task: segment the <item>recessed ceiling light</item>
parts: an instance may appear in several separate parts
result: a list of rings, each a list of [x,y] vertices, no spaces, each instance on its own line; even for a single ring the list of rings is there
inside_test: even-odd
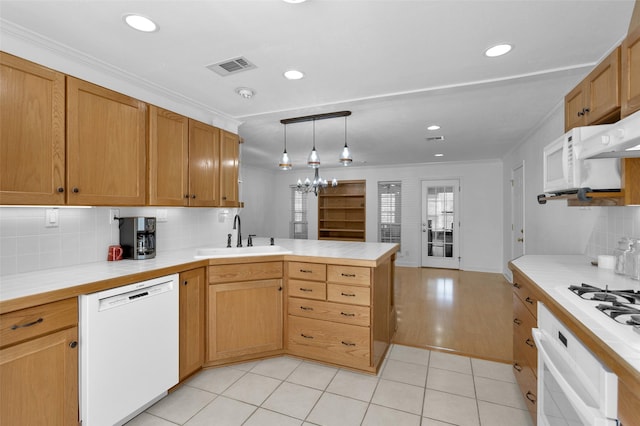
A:
[[[158,30],[157,24],[150,19],[141,15],[135,14],[129,14],[124,16],[124,20],[127,25],[136,30],[144,32],[153,32]]]
[[[485,55],[488,57],[497,57],[505,54],[512,50],[512,45],[508,44],[501,44],[491,47],[485,51]]]
[[[305,2],[307,0],[283,0],[284,2],[292,4],[296,4]]]
[[[254,96],[255,92],[255,91],[249,88],[245,87],[240,87],[235,90],[238,95],[245,99],[250,99]]]
[[[296,70],[289,70],[285,72],[284,73],[285,78],[289,79],[290,80],[298,80],[303,78],[305,74],[300,71]]]
[[[438,125],[431,125],[427,127],[427,131],[428,130],[432,131],[440,129],[440,126]]]
[[[439,154],[434,154],[434,157],[443,157],[444,155],[445,154],[437,153]]]

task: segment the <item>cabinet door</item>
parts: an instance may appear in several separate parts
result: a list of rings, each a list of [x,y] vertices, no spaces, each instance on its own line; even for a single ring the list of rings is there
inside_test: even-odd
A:
[[[586,112],[587,124],[596,124],[607,122],[616,121],[619,117],[620,105],[620,48],[616,48],[613,52],[594,69],[587,77],[585,84],[588,85],[587,91],[588,95],[587,104],[588,111]]]
[[[116,92],[67,76],[67,181],[69,188],[67,192],[67,203],[78,205],[145,205],[146,126],[146,106],[143,102]]]
[[[622,45],[621,57],[622,101],[622,111],[621,113],[623,117],[630,115],[640,109],[640,28],[638,28],[629,33]]]
[[[581,83],[565,96],[565,132],[573,128],[586,125],[586,118],[584,110],[586,106],[587,98],[584,87]]]
[[[239,205],[238,177],[239,163],[238,159],[239,155],[239,141],[238,136],[227,131],[221,130],[220,153],[220,206],[227,207],[234,207]]]
[[[219,205],[219,150],[220,140],[219,129],[194,120],[189,120],[189,206],[214,207]]]
[[[149,134],[148,153],[148,204],[166,206],[188,206],[188,188],[189,166],[188,151],[189,145],[189,120],[184,116],[150,105],[149,110],[148,130]]]
[[[0,204],[64,204],[65,176],[65,75],[0,51],[0,130]]]
[[[0,424],[5,425],[53,425],[65,426],[78,424],[78,365],[77,326],[64,330],[0,350]]]
[[[204,363],[205,351],[205,268],[198,268],[180,273],[179,306],[179,375],[180,381],[200,369]]]
[[[282,279],[278,279],[222,284],[209,284],[209,302],[208,355],[209,361],[241,356],[282,349],[282,329],[283,325],[282,302]]]

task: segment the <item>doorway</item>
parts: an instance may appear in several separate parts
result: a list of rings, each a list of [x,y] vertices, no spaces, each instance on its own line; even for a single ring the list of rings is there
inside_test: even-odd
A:
[[[524,161],[512,170],[511,187],[511,199],[512,204],[511,208],[512,214],[511,239],[511,260],[523,256],[525,252],[524,227]]]
[[[459,196],[460,184],[458,179],[438,180],[422,181],[422,212],[421,217],[422,239],[422,266],[453,269],[459,269],[460,262],[459,251],[460,236],[459,231]]]

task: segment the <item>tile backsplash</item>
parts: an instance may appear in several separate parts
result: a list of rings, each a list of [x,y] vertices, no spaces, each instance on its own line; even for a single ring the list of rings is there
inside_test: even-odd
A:
[[[119,243],[118,223],[109,224],[109,208],[104,207],[86,208],[63,208],[57,209],[59,216],[58,227],[49,228],[45,226],[45,207],[2,207],[0,211],[0,275],[7,275],[44,269],[106,260],[108,246]],[[158,253],[169,250],[200,246],[221,246],[226,244],[226,235],[232,232],[232,220],[238,209],[196,208],[161,208],[167,210],[168,222],[157,222],[157,247]],[[119,207],[121,217],[136,216],[157,216],[158,208],[144,207]]]
[[[601,210],[591,234],[587,247],[586,255],[595,259],[599,255],[612,255],[614,250],[617,246],[617,242],[623,237],[640,238],[640,206],[631,206],[629,207],[599,207]]]

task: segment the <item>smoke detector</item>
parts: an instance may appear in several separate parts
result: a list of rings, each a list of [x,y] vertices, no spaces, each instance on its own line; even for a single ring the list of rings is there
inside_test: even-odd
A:
[[[250,99],[254,96],[255,92],[251,89],[246,87],[240,87],[235,90],[236,93],[240,96],[245,99]]]

